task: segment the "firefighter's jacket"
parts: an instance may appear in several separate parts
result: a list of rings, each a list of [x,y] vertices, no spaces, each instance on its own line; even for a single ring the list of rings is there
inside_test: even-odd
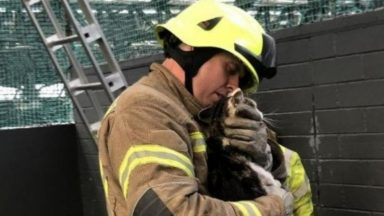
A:
[[[210,197],[206,194],[205,185],[207,178],[206,146],[203,135],[194,117],[202,107],[196,100],[185,88],[177,78],[159,64],[152,64],[150,73],[120,95],[107,112],[102,122],[98,135],[98,140],[100,167],[106,198],[108,214],[117,216],[138,215],[149,216],[153,215],[166,216],[170,215],[187,216],[248,216],[271,215],[283,215],[281,199],[276,196],[265,196],[252,201],[227,202]],[[303,168],[300,163],[301,173],[292,172],[292,178],[295,183],[294,189],[299,188],[300,196],[307,196],[308,200],[304,201],[310,203],[310,192]],[[304,205],[299,199],[297,205]],[[296,181],[296,175],[300,176],[300,180]],[[305,190],[302,188],[305,182]]]

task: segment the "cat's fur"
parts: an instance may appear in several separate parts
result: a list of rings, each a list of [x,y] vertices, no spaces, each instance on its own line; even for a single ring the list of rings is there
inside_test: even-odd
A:
[[[259,118],[261,122],[264,116],[257,108],[256,104],[253,100],[244,97],[240,89],[237,89],[229,96],[217,104],[216,106],[209,110],[210,114],[201,114],[209,116],[209,136],[207,140],[208,164],[208,190],[210,195],[217,198],[228,201],[249,200],[254,199],[260,196],[268,194],[271,187],[281,187],[280,182],[274,178],[270,172],[265,169],[266,165],[264,162],[273,155],[270,153],[270,146],[266,143],[263,150],[261,147],[259,154],[255,155],[250,155],[246,152],[236,147],[229,144],[224,136],[224,118],[230,116],[249,117],[250,113],[245,110],[237,109],[241,103],[246,103],[258,111]],[[256,114],[253,111],[252,115]],[[256,117],[252,116],[253,120]]]

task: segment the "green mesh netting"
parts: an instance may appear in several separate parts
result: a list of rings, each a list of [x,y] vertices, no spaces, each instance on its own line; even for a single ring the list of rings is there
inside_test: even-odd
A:
[[[49,60],[46,52],[35,29],[32,25],[26,13],[22,8],[21,1],[13,1],[0,1],[0,127],[20,127],[47,124],[67,123],[72,121],[73,118],[71,101],[66,96],[62,85]]]
[[[68,123],[73,121],[73,108],[70,100],[67,96],[41,41],[26,12],[23,8],[20,0],[0,0],[0,128],[53,124]],[[92,0],[91,5],[98,20],[102,27],[116,58],[120,61],[159,53],[161,51],[155,40],[152,27],[157,23],[161,23],[173,16],[192,2],[185,0]],[[237,5],[250,13],[256,19],[260,21],[267,31],[271,31],[333,18],[338,16],[351,15],[375,9],[384,5],[384,0],[235,0],[226,2]],[[51,3],[64,31],[70,33],[74,31],[67,25],[62,6],[58,0],[52,0]],[[35,7],[34,11],[43,27],[45,32],[53,33],[51,25],[41,7]],[[90,63],[79,43],[73,43],[72,48],[82,63],[86,65]],[[64,54],[58,51],[61,67],[65,70],[70,70],[70,66]],[[73,8],[81,22],[82,16],[75,1],[71,1]],[[96,56],[100,59],[101,54],[96,52]]]

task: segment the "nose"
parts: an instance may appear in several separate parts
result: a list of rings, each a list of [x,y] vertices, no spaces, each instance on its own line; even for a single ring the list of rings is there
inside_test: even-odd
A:
[[[232,75],[228,77],[228,81],[226,87],[228,91],[228,93],[233,91],[239,87],[239,74],[235,74],[237,75]]]

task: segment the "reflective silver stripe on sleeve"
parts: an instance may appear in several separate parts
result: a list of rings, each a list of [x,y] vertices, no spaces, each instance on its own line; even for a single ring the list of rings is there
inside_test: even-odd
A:
[[[131,172],[138,166],[147,164],[151,163],[160,164],[166,166],[177,168],[184,171],[186,175],[191,177],[195,176],[194,173],[194,168],[192,163],[190,159],[184,155],[176,151],[162,146],[156,145],[138,145],[130,148],[127,152],[120,166],[119,171],[119,181],[123,191],[125,197],[128,191],[129,179]]]

